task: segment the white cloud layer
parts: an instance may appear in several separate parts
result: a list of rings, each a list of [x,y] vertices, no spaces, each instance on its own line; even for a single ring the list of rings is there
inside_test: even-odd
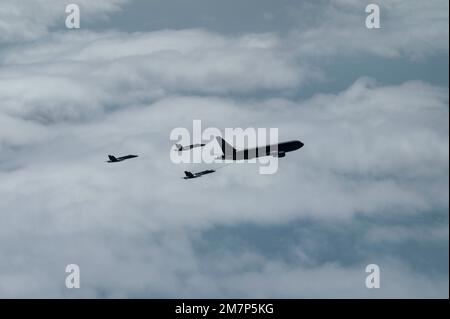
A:
[[[376,1],[380,8],[381,29],[366,29],[365,24],[366,15],[365,6],[371,2],[351,1],[345,0],[341,1],[328,1],[326,6],[322,2],[304,3],[298,11],[299,20],[303,18],[309,24],[301,23],[301,28],[292,32],[292,46],[297,48],[300,54],[319,56],[349,55],[356,56],[370,54],[388,58],[408,57],[413,58],[420,58],[441,52],[448,52],[449,43],[448,38],[449,5],[448,1],[442,0],[425,2],[420,0],[406,1]],[[308,14],[314,18],[308,18]]]
[[[448,206],[448,95],[447,91],[416,82],[392,87],[380,87],[363,78],[347,90],[337,95],[318,96],[306,101],[271,100],[256,104],[235,102],[226,99],[182,97],[164,99],[147,106],[119,111],[87,124],[29,125],[32,129],[25,142],[11,133],[11,142],[6,136],[2,152],[19,167],[8,168],[9,162],[2,163],[0,192],[7,200],[0,203],[2,214],[1,232],[4,243],[16,242],[21,248],[6,252],[2,272],[6,283],[16,278],[11,274],[24,259],[50,281],[56,270],[49,264],[78,261],[89,275],[87,295],[102,296],[94,290],[104,286],[109,297],[142,294],[178,296],[191,293],[221,295],[219,287],[202,290],[213,282],[197,265],[198,260],[193,251],[187,257],[182,242],[189,243],[189,235],[177,236],[190,228],[196,233],[218,224],[237,225],[242,222],[262,224],[285,223],[306,217],[325,220],[350,219],[357,213],[374,215],[393,214],[414,215],[422,211],[445,210]],[[277,174],[271,177],[259,175],[253,166],[237,164],[219,171],[213,177],[196,180],[188,184],[179,178],[183,170],[169,162],[169,132],[175,126],[190,127],[192,118],[201,118],[205,124],[223,127],[230,124],[248,126],[256,123],[279,128],[283,138],[301,138],[305,143],[304,149],[283,159]],[[233,280],[249,283],[233,291],[242,296],[254,296],[249,291],[258,291],[258,285],[278,276],[309,277],[309,271],[300,264],[287,272],[282,265],[271,267],[268,261],[259,257],[254,263],[265,267],[264,274],[236,273],[215,284],[226,287]],[[284,290],[261,291],[261,296],[318,295],[321,288],[311,288],[311,284]],[[109,166],[104,163],[105,153],[140,153],[140,158],[121,166]],[[17,286],[30,272],[25,268],[19,272],[13,292],[3,285],[2,294],[8,296],[39,295],[24,284],[21,291]],[[350,278],[356,271],[324,266],[323,271],[313,270],[314,276],[328,276],[334,271]],[[438,283],[427,283],[424,278],[415,284],[429,287],[422,294],[434,296],[445,291]],[[183,290],[176,284],[180,270],[189,271],[190,291]],[[357,296],[361,289],[338,282],[336,289],[349,296]],[[97,268],[105,269],[114,264],[111,269],[130,269],[115,279],[109,271],[99,274]],[[409,290],[400,284],[384,296],[400,296]],[[40,257],[51,262],[37,266],[32,251],[37,250]],[[49,282],[48,296],[57,296],[62,292]],[[325,289],[325,296],[333,295],[332,290]],[[183,267],[177,265],[177,260],[183,260]],[[129,244],[133,252],[125,252]],[[59,238],[51,245],[50,238]],[[401,272],[401,267],[389,271]],[[98,250],[107,255],[94,254]]]
[[[34,40],[47,35],[52,27],[59,26],[64,26],[66,17],[65,9],[68,4],[76,3],[80,8],[83,19],[91,20],[94,19],[104,19],[110,14],[119,10],[121,5],[127,2],[124,0],[95,0],[97,1],[81,0],[74,1],[66,0],[36,0],[32,1],[26,0],[2,0],[0,7],[0,44],[5,43],[11,43]]]
[[[372,262],[370,252],[348,266],[342,258],[326,263],[295,245],[292,249],[302,258],[291,264],[250,250],[203,254],[195,244],[209,230],[221,225],[235,227],[244,224],[271,226],[307,220],[326,225],[355,223],[356,216],[376,219],[390,217],[410,221],[419,215],[448,212],[449,140],[448,89],[416,80],[388,86],[364,76],[337,94],[322,94],[319,81],[316,95],[301,101],[292,93],[326,76],[316,59],[366,53],[387,57],[425,58],[448,48],[448,15],[440,12],[448,3],[402,2],[383,4],[383,10],[392,10],[385,28],[393,30],[373,36],[366,30],[353,31],[350,27],[359,18],[357,1],[340,1],[322,11],[327,20],[304,31],[295,30],[285,35],[275,33],[228,35],[198,29],[127,33],[118,31],[49,32],[59,18],[55,6],[36,21],[31,18],[42,6],[30,7],[23,2],[7,2],[0,4],[0,41],[7,45],[0,52],[0,297],[346,297],[448,297],[448,273],[435,275],[421,272],[407,261],[388,253],[376,261],[382,265],[384,289],[373,293],[364,288],[365,265]],[[170,163],[170,131],[176,127],[191,127],[193,119],[201,119],[205,127],[278,127],[281,140],[301,139],[306,147],[281,159],[278,173],[271,176],[258,175],[255,166],[236,164],[217,171],[214,175],[190,181],[181,180],[183,168]],[[435,225],[371,225],[364,239],[368,243],[418,241],[448,245],[448,218]],[[82,290],[71,292],[63,287],[65,265],[78,262],[82,270]],[[107,14],[117,10],[123,1],[82,2],[88,12]],[[114,166],[105,163],[107,154],[139,153],[140,157]],[[409,7],[424,10],[423,15],[398,15]],[[27,23],[42,25],[30,32]],[[429,239],[425,234],[436,231],[440,234]]]

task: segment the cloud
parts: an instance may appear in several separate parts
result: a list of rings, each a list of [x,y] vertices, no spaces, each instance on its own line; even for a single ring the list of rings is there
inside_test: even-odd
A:
[[[300,55],[329,56],[343,55],[348,56],[374,55],[389,58],[405,57],[415,59],[439,53],[448,53],[448,2],[443,0],[424,3],[423,1],[377,1],[380,8],[381,29],[367,29],[365,25],[366,14],[364,9],[368,3],[344,0],[344,1],[316,2],[306,2],[294,11],[300,22],[301,27],[292,31],[291,36],[292,47],[296,48]]]
[[[384,226],[375,228],[370,231],[367,236],[370,241],[379,242],[402,242],[410,240],[414,240],[423,242],[426,241],[445,241],[449,236],[449,230],[448,226],[432,227],[428,226],[424,227],[420,227],[414,226],[415,227],[395,226]]]
[[[230,291],[230,296],[247,296],[251,295],[257,298],[378,298],[398,298],[402,296],[406,298],[439,298],[448,293],[446,284],[424,278],[412,272],[404,265],[386,262],[382,274],[381,288],[370,290],[365,287],[364,281],[366,275],[363,271],[365,264],[358,267],[341,267],[337,265],[327,264],[314,268],[290,267],[283,264],[266,260],[262,269],[256,271],[239,273],[231,275],[221,282],[225,287],[224,291]],[[411,280],[412,276],[416,279]]]
[[[0,73],[0,96],[4,102],[2,107],[14,116],[49,123],[63,121],[74,121],[97,115],[110,109],[121,108],[152,101],[175,94],[246,94],[263,90],[282,90],[291,89],[317,76],[314,67],[303,66],[287,53],[280,52],[277,37],[270,35],[247,35],[240,37],[228,37],[200,30],[166,31],[128,35],[121,33],[96,34],[92,33],[60,34],[41,45],[26,45],[23,49],[14,48],[3,56],[3,67]]]
[[[163,99],[148,106],[119,111],[82,125],[57,125],[54,129],[45,125],[38,126],[41,130],[50,132],[51,140],[43,140],[44,146],[54,148],[67,168],[72,160],[64,157],[71,153],[74,145],[79,145],[73,155],[78,154],[87,160],[92,158],[94,150],[119,150],[130,142],[125,151],[133,152],[133,148],[143,154],[159,150],[158,156],[149,158],[172,172],[174,168],[171,163],[167,163],[170,146],[169,133],[176,126],[191,128],[193,119],[202,119],[204,128],[212,126],[225,128],[230,125],[245,128],[256,123],[263,127],[277,127],[280,131],[280,139],[298,138],[305,142],[305,150],[292,155],[296,160],[280,162],[280,176],[266,180],[262,177],[249,178],[254,172],[238,166],[228,169],[235,172],[230,179],[252,188],[261,181],[267,190],[268,206],[278,210],[283,209],[268,193],[274,191],[269,187],[288,177],[286,170],[304,182],[301,190],[305,197],[301,210],[308,214],[323,214],[364,211],[369,212],[395,208],[411,211],[445,207],[448,200],[444,176],[448,170],[448,147],[447,90],[430,86],[419,82],[412,82],[397,86],[380,87],[365,79],[361,79],[345,91],[335,95],[320,95],[306,101],[273,100],[241,103],[225,99],[185,97]],[[280,190],[277,196],[284,198],[286,213],[290,213],[294,198]],[[330,206],[325,206],[321,200],[309,195],[318,192],[329,197]],[[246,200],[232,206],[244,211],[248,209]],[[70,138],[73,144],[68,147],[63,146],[65,138]],[[34,144],[31,150],[39,153],[39,144]],[[42,163],[34,161],[30,165],[47,165],[45,159]],[[75,164],[77,168],[81,161],[76,157]],[[203,204],[200,198],[195,200],[199,206]],[[31,130],[30,137],[39,138]],[[259,187],[249,192],[261,192]],[[183,186],[177,186],[177,191],[182,191]],[[354,199],[355,193],[362,193]]]
[[[429,57],[441,50],[449,52],[439,37],[446,34],[438,15],[437,6],[411,2],[411,6],[428,10],[418,19],[431,27],[419,32],[416,17],[411,22],[416,38],[400,41],[405,33],[405,16],[394,23],[393,17],[405,8],[398,2],[392,2],[386,24],[393,31],[375,37],[380,48],[367,46],[374,38],[365,39],[365,31],[350,32],[349,26],[359,18],[359,3],[343,0],[330,7],[308,3],[306,7],[329,18],[302,31],[230,34],[194,29],[128,33],[121,31],[51,31],[58,15],[50,11],[33,34],[26,34],[24,25],[8,22],[2,40],[9,45],[0,52],[0,239],[0,297],[423,297],[448,297],[448,273],[432,273],[447,266],[440,258],[431,259],[431,269],[421,268],[411,256],[391,253],[418,242],[432,246],[438,256],[448,245],[448,126],[448,88],[413,80],[391,86],[363,76],[335,94],[321,93],[321,82],[327,77],[319,62],[366,52],[384,57]],[[271,176],[258,175],[255,165],[237,164],[218,170],[212,177],[186,181],[180,179],[184,167],[169,162],[170,132],[175,127],[191,128],[193,119],[201,119],[203,127],[278,127],[280,140],[301,139],[306,147],[281,159],[278,173]],[[264,235],[277,227],[309,222],[298,229],[313,236],[307,242],[288,239],[284,255],[273,258],[245,242],[236,249],[224,248],[219,236],[211,238],[206,234],[222,226],[240,230],[242,225],[262,225]],[[383,289],[373,293],[364,287],[365,264],[379,262],[383,270]],[[82,289],[71,292],[64,287],[65,266],[71,262],[81,265]],[[115,165],[106,165],[106,154],[139,154],[139,158]],[[119,8],[121,1],[104,1],[87,10],[107,14]],[[317,92],[307,100],[295,97],[307,82],[317,84]],[[9,6],[26,21],[29,8],[15,2],[1,7],[0,12]],[[358,235],[337,233],[332,228],[350,229]],[[428,232],[438,232],[428,241]],[[430,42],[424,45],[427,31]]]
[[[226,276],[216,284],[199,264],[200,260],[192,246],[191,235],[221,224],[238,225],[243,222],[261,224],[282,224],[305,218],[321,220],[350,220],[359,213],[377,216],[393,213],[413,216],[423,211],[444,210],[448,207],[448,176],[447,90],[412,81],[399,86],[379,86],[366,79],[361,79],[345,91],[335,95],[320,95],[306,101],[274,100],[255,102],[239,102],[221,98],[180,97],[163,99],[146,107],[128,108],[85,123],[38,125],[46,134],[36,133],[33,140],[21,145],[20,153],[11,148],[11,159],[18,156],[22,166],[15,170],[1,170],[0,194],[9,200],[1,202],[3,243],[16,242],[14,252],[5,243],[2,249],[7,263],[3,263],[1,273],[14,290],[2,286],[2,296],[69,296],[54,278],[64,263],[78,262],[83,269],[86,288],[78,296],[112,297],[137,296],[223,296],[255,296],[251,291],[261,291],[261,296],[319,296],[321,290],[324,296],[361,296],[360,279],[344,283],[339,280],[331,283],[329,289],[320,288],[307,278],[357,278],[364,276],[361,265],[354,269],[319,264],[314,271],[301,264],[294,267],[270,262],[255,255],[254,261],[238,261],[236,267],[248,270],[247,262],[264,271],[237,272]],[[301,138],[306,148],[287,157],[275,176],[259,176],[253,166],[236,165],[218,171],[214,178],[195,181],[187,186],[180,176],[182,170],[169,162],[170,143],[168,139],[170,131],[175,126],[190,127],[192,118],[201,118],[205,126],[224,127],[229,124],[246,127],[254,123],[269,127],[279,127],[282,138]],[[407,294],[411,274],[401,275],[401,267],[393,269],[396,284],[382,296],[436,296],[446,292],[435,282],[428,282],[426,277],[417,280],[417,294]],[[117,153],[137,153],[142,156],[129,165],[109,166],[104,163],[104,154]],[[35,289],[25,284],[34,276],[25,265],[32,265],[41,278]],[[295,279],[306,284],[302,288],[283,285]],[[418,137],[431,136],[430,142],[417,147]],[[40,264],[31,250],[37,251],[47,262]],[[270,278],[280,278],[271,293],[264,289],[274,284]],[[49,245],[49,238],[57,239],[58,244]],[[243,281],[249,286],[232,285]],[[229,261],[242,257],[231,255]],[[364,143],[364,152],[357,149]],[[125,253],[131,245],[133,252]],[[185,260],[182,266],[176,260]],[[178,246],[182,242],[188,247]]]
[[[316,19],[321,24],[313,23],[304,28],[295,28],[285,36],[275,33],[257,33],[238,35],[224,35],[200,29],[128,33],[114,31],[96,32],[85,30],[53,32],[39,41],[27,42],[6,48],[0,56],[2,67],[0,74],[0,95],[8,114],[47,123],[78,120],[88,117],[99,116],[105,111],[153,101],[176,94],[195,95],[259,94],[264,91],[277,91],[283,94],[291,94],[308,83],[326,81],[326,75],[317,62],[318,57],[333,57],[359,54],[372,54],[384,57],[422,57],[448,51],[448,34],[446,10],[442,10],[448,3],[399,2],[382,3],[382,12],[386,12],[386,27],[390,30],[369,30],[362,26],[363,13],[358,2],[342,1],[325,6],[307,2],[296,9],[300,22],[306,16],[322,17]],[[95,4],[85,4],[88,15],[116,10],[123,1],[102,1]],[[37,12],[44,11],[49,13],[41,18],[51,24],[57,6],[42,4]],[[12,7],[21,14],[29,9],[24,3],[4,5]],[[425,14],[408,16],[408,8]],[[406,38],[401,35],[410,33],[415,35]],[[11,28],[16,29],[13,23],[7,23]],[[20,21],[31,21],[24,16]],[[46,6],[53,9],[45,11]],[[22,100],[18,105],[18,96]],[[361,28],[354,27],[361,24]]]
[[[3,0],[0,9],[0,44],[7,44],[26,41],[31,41],[46,36],[51,28],[58,26],[64,26],[66,14],[65,9],[67,5],[73,3],[73,1],[63,0],[65,1],[55,0],[38,0],[34,1],[20,0]],[[104,0],[94,1],[79,0],[75,3],[80,7],[83,17],[87,21],[94,19],[104,19],[107,15],[120,9],[120,5],[124,4],[127,0]]]

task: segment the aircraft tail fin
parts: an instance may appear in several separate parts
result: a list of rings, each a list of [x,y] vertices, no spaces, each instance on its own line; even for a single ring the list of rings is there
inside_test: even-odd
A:
[[[222,150],[223,154],[224,157],[228,157],[232,156],[235,157],[236,151],[236,149],[231,145],[225,141],[225,140],[218,136],[216,136],[216,139]]]
[[[110,161],[115,162],[117,161],[117,158],[112,155],[108,155]]]
[[[184,172],[186,176],[186,177],[191,178],[195,177],[194,176],[191,172],[187,171],[184,171]]]

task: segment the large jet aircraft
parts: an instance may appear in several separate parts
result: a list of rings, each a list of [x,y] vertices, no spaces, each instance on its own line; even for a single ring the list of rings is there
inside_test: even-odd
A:
[[[124,160],[138,157],[138,155],[129,155],[121,157],[116,158],[116,157],[112,155],[108,155],[109,159],[108,163],[119,162],[123,161]]]
[[[186,176],[182,178],[185,179],[190,179],[200,177],[203,175],[210,174],[215,172],[215,170],[205,170],[200,172],[194,173],[190,173],[192,172],[186,171],[184,172]]]
[[[289,141],[276,144],[259,147],[240,150],[237,150],[223,139],[217,136],[216,139],[220,146],[222,150],[223,154],[219,159],[228,160],[245,160],[259,157],[270,156],[278,157],[280,158],[285,157],[286,153],[297,150],[304,146],[302,142],[298,140]]]

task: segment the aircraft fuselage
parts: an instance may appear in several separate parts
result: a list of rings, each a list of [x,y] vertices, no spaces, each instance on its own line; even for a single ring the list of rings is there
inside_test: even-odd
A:
[[[120,162],[125,160],[138,157],[138,155],[129,155],[121,157],[119,157],[117,158],[111,155],[108,155],[109,159],[108,163]]]
[[[182,178],[184,179],[191,179],[200,177],[204,175],[213,173],[216,171],[211,169],[209,170],[205,170],[200,172],[194,173],[188,172],[190,171],[185,171],[185,174],[186,176]]]
[[[267,156],[284,157],[285,153],[294,151],[300,149],[304,144],[296,139],[292,141],[282,142],[283,143],[269,145],[253,148],[241,150],[231,150],[226,154],[222,155],[222,159],[240,160],[244,160],[261,157]]]

